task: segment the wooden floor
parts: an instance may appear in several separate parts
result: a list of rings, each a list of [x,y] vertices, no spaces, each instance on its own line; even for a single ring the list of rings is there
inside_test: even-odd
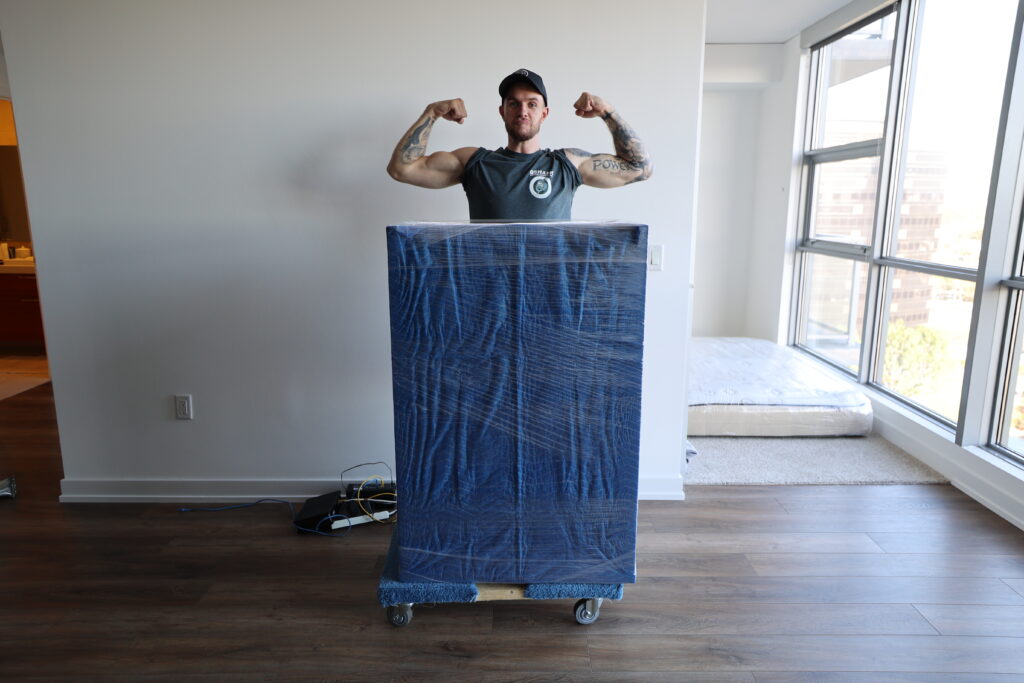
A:
[[[49,380],[49,373],[48,362],[44,353],[26,351],[15,351],[7,349],[0,349],[0,401],[33,387],[37,386]]]
[[[623,601],[606,603],[596,624],[580,627],[571,617],[571,601],[417,606],[412,624],[401,630],[387,624],[375,593],[391,526],[360,526],[342,540],[298,535],[291,530],[286,507],[273,504],[231,511],[180,513],[174,505],[57,505],[59,472],[51,394],[48,384],[0,403],[0,476],[16,470],[22,493],[15,501],[0,498],[0,680],[107,681],[735,681],[739,682],[1024,681],[1024,534],[949,486],[807,487],[689,487],[686,502],[643,502],[640,510],[639,583],[627,586]]]

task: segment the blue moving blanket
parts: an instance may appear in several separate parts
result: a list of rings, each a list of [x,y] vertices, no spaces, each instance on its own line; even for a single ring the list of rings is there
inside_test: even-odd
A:
[[[378,589],[378,599],[383,606],[395,605],[405,603],[452,603],[475,602],[479,594],[477,585],[473,583],[448,583],[437,581],[425,581],[410,583],[398,581],[397,556],[395,539],[393,536]],[[528,599],[570,599],[593,598],[619,599],[623,597],[623,584],[594,584],[540,583],[525,585],[524,597]]]
[[[387,228],[398,497],[398,579],[405,582],[634,583],[647,226],[624,224],[463,224],[412,224]]]

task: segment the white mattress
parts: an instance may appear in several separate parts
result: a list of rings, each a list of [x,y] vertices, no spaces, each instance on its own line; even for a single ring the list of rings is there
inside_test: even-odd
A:
[[[812,360],[792,349],[760,339],[696,337],[690,346],[688,434],[692,436],[847,436],[868,434],[872,424],[872,406],[866,395],[850,383],[831,375]]]

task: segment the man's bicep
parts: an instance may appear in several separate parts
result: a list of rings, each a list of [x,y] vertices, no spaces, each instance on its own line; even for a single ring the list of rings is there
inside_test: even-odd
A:
[[[588,159],[594,156],[592,153],[578,148],[564,148],[563,151],[572,164],[579,168],[582,163]]]
[[[577,166],[580,171],[583,183],[590,186],[602,188],[610,188],[617,187],[644,180],[644,169],[642,165],[625,161],[619,157],[609,154],[595,154],[584,159]]]
[[[442,188],[457,184],[461,179],[463,165],[452,151],[439,151],[424,157],[418,175],[424,182],[424,186],[435,188]]]
[[[472,155],[478,148],[474,147],[467,147],[449,151],[439,151],[422,158],[421,169],[419,169],[419,179],[424,182],[414,183],[426,187],[437,189],[452,186],[460,183],[466,164]]]

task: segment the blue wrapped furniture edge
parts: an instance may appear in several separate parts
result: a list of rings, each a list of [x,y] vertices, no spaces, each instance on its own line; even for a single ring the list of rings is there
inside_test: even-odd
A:
[[[404,582],[398,580],[398,564],[397,535],[393,535],[378,590],[378,599],[383,607],[402,604],[443,603],[455,603],[476,602],[478,594],[477,584],[473,583],[425,582]],[[590,598],[621,599],[623,595],[623,584],[558,583],[525,584],[525,597],[529,599],[575,599]]]

